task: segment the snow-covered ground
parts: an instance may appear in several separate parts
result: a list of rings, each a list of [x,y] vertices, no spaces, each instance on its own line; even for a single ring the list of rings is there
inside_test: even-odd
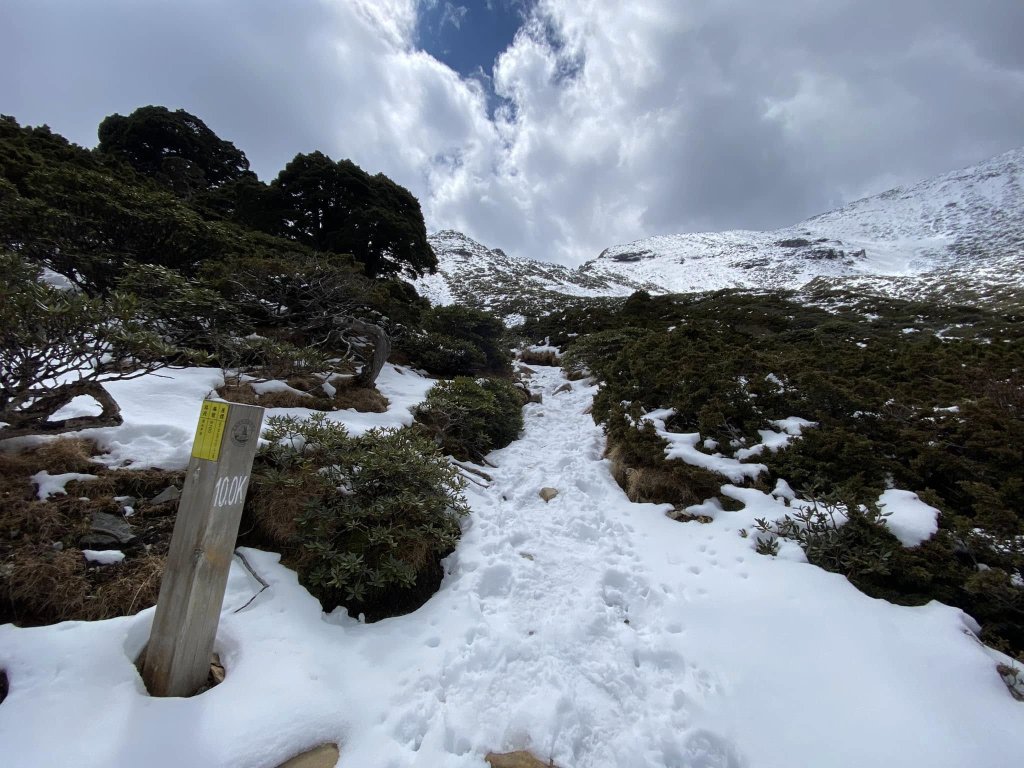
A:
[[[170,470],[184,469],[188,465],[195,428],[203,401],[225,382],[220,368],[194,367],[164,370],[135,379],[107,382],[103,385],[119,404],[123,423],[117,426],[81,430],[77,435],[95,442],[105,452],[100,458],[107,466],[140,469],[155,467]],[[375,386],[390,404],[384,413],[366,413],[345,409],[327,413],[328,421],[344,423],[351,435],[361,435],[373,428],[396,428],[412,425],[413,419],[412,408],[423,400],[434,381],[406,367],[384,364]],[[311,410],[303,408],[268,408],[264,420],[274,416],[308,416]],[[32,437],[12,438],[7,445],[12,448],[27,446],[53,437]],[[84,405],[58,414],[63,418],[90,414],[89,406]],[[284,382],[267,382],[284,386]],[[267,391],[275,387],[264,386]]]
[[[273,555],[249,550],[244,554],[270,586],[247,605],[260,586],[235,562],[216,644],[228,673],[225,682],[194,699],[149,698],[132,663],[146,641],[153,610],[129,618],[28,629],[0,626],[0,664],[10,676],[10,695],[0,708],[3,766],[233,766],[268,767],[325,740],[341,744],[340,766],[483,768],[485,752],[526,749],[565,768],[628,766],[724,767],[1017,766],[1024,764],[1024,706],[1011,698],[994,667],[1002,658],[975,640],[972,621],[958,610],[937,604],[909,609],[866,597],[841,577],[808,565],[796,545],[784,546],[778,558],[757,555],[750,531],[754,517],[784,515],[784,503],[755,490],[725,486],[725,493],[747,504],[739,513],[710,508],[711,524],[672,522],[662,506],[630,503],[610,476],[602,433],[586,412],[596,388],[580,381],[556,395],[565,380],[557,369],[538,368],[534,381],[545,402],[527,405],[523,439],[491,455],[493,482],[467,489],[472,511],[439,593],[414,614],[365,625],[338,611],[328,617]],[[538,493],[543,486],[559,490],[547,504]]]

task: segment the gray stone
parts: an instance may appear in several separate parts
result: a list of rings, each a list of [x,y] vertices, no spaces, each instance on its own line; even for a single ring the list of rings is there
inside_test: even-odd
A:
[[[165,489],[151,500],[150,503],[155,505],[178,500],[180,496],[180,490],[176,487],[172,485]]]
[[[93,512],[91,531],[81,538],[80,543],[82,548],[100,549],[115,547],[128,544],[135,540],[136,536],[132,528],[122,517],[102,512]]]
[[[540,490],[539,494],[542,499],[547,502],[554,498],[558,495],[558,490],[554,488],[549,487],[545,487]]]

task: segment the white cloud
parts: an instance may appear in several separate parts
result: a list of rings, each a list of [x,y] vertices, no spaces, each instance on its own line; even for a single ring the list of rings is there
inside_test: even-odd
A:
[[[971,4],[950,0],[808,0],[681,2],[674,0],[543,0],[495,68],[492,87],[509,105],[491,117],[479,78],[464,79],[414,46],[417,11],[436,0],[312,0],[294,5],[268,0],[181,0],[62,2],[7,0],[0,14],[0,104],[23,122],[46,124],[89,146],[101,117],[151,103],[187,108],[246,151],[262,178],[272,177],[294,154],[318,149],[391,176],[419,196],[430,226],[459,228],[490,246],[535,258],[577,262],[614,243],[651,234],[693,229],[784,225],[853,197],[972,162],[1021,143],[1024,132],[1024,5],[1015,0]]]

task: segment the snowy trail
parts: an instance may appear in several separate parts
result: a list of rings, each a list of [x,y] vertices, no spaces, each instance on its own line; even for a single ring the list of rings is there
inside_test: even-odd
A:
[[[471,641],[447,660],[440,681],[449,711],[458,719],[488,724],[494,749],[532,747],[538,754],[571,756],[573,766],[637,764],[645,752],[653,765],[671,765],[671,757],[657,743],[666,726],[681,732],[687,725],[684,688],[693,676],[680,654],[638,623],[635,607],[655,607],[665,599],[660,590],[653,589],[632,537],[634,530],[609,501],[621,495],[603,460],[603,433],[584,412],[591,399],[591,388],[578,384],[572,392],[553,393],[564,381],[557,369],[539,369],[533,386],[543,392],[545,404],[528,406],[525,437],[491,457],[497,465],[490,488],[469,494],[475,515],[457,561],[456,577],[444,599],[470,598],[493,633],[474,632]],[[558,496],[546,503],[538,494],[545,485],[558,489]],[[530,737],[535,732],[548,734],[539,744]]]
[[[340,766],[484,768],[485,752],[528,749],[564,768],[628,766],[677,768],[925,766],[1008,768],[1024,764],[1024,706],[1010,697],[995,671],[995,655],[973,639],[969,618],[939,603],[911,609],[869,599],[840,577],[806,564],[798,547],[784,545],[779,558],[762,557],[740,533],[755,517],[780,515],[786,507],[755,490],[724,488],[747,506],[741,512],[712,511],[711,524],[673,522],[659,505],[631,504],[609,475],[602,432],[586,412],[596,388],[576,381],[568,392],[554,393],[565,381],[557,369],[538,368],[533,384],[545,402],[526,406],[523,438],[489,457],[497,467],[487,488],[472,483],[466,493],[473,510],[439,593],[415,613],[365,626],[339,611],[327,616],[274,555],[248,550],[249,560],[271,586],[246,606],[258,587],[242,567],[233,567],[217,642],[228,676],[221,685],[193,699],[150,699],[132,663],[147,638],[153,610],[121,619],[29,629],[0,626],[0,665],[10,674],[11,694],[0,707],[0,734],[5,766],[190,766],[272,768],[284,759],[325,740],[341,744]],[[546,485],[560,492],[547,504],[538,495]]]

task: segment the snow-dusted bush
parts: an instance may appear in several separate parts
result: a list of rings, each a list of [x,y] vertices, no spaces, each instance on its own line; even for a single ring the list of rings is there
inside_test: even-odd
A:
[[[488,452],[507,445],[517,438],[523,427],[522,407],[524,403],[522,394],[511,382],[501,379],[474,379],[461,377],[434,386],[416,413],[416,420],[427,429],[442,451],[461,459],[480,460]]]
[[[759,537],[757,548],[760,554],[777,554],[777,538],[784,538],[797,542],[805,552],[809,561],[827,570],[843,574],[851,578],[863,578],[871,575],[884,576],[891,572],[893,559],[900,546],[898,541],[885,527],[885,517],[876,504],[857,506],[843,501],[838,493],[813,496],[802,506],[795,507],[792,512],[773,522],[758,518],[755,528],[764,536]]]
[[[285,560],[296,568],[301,583],[330,610],[339,604],[374,619],[413,609],[412,598],[436,587],[439,560],[452,550],[460,534],[459,518],[469,511],[461,494],[464,481],[428,439],[412,430],[373,430],[360,437],[350,437],[343,426],[326,420],[322,413],[307,420],[272,418],[265,436],[270,441],[257,460],[247,508],[265,543],[283,550]]]

